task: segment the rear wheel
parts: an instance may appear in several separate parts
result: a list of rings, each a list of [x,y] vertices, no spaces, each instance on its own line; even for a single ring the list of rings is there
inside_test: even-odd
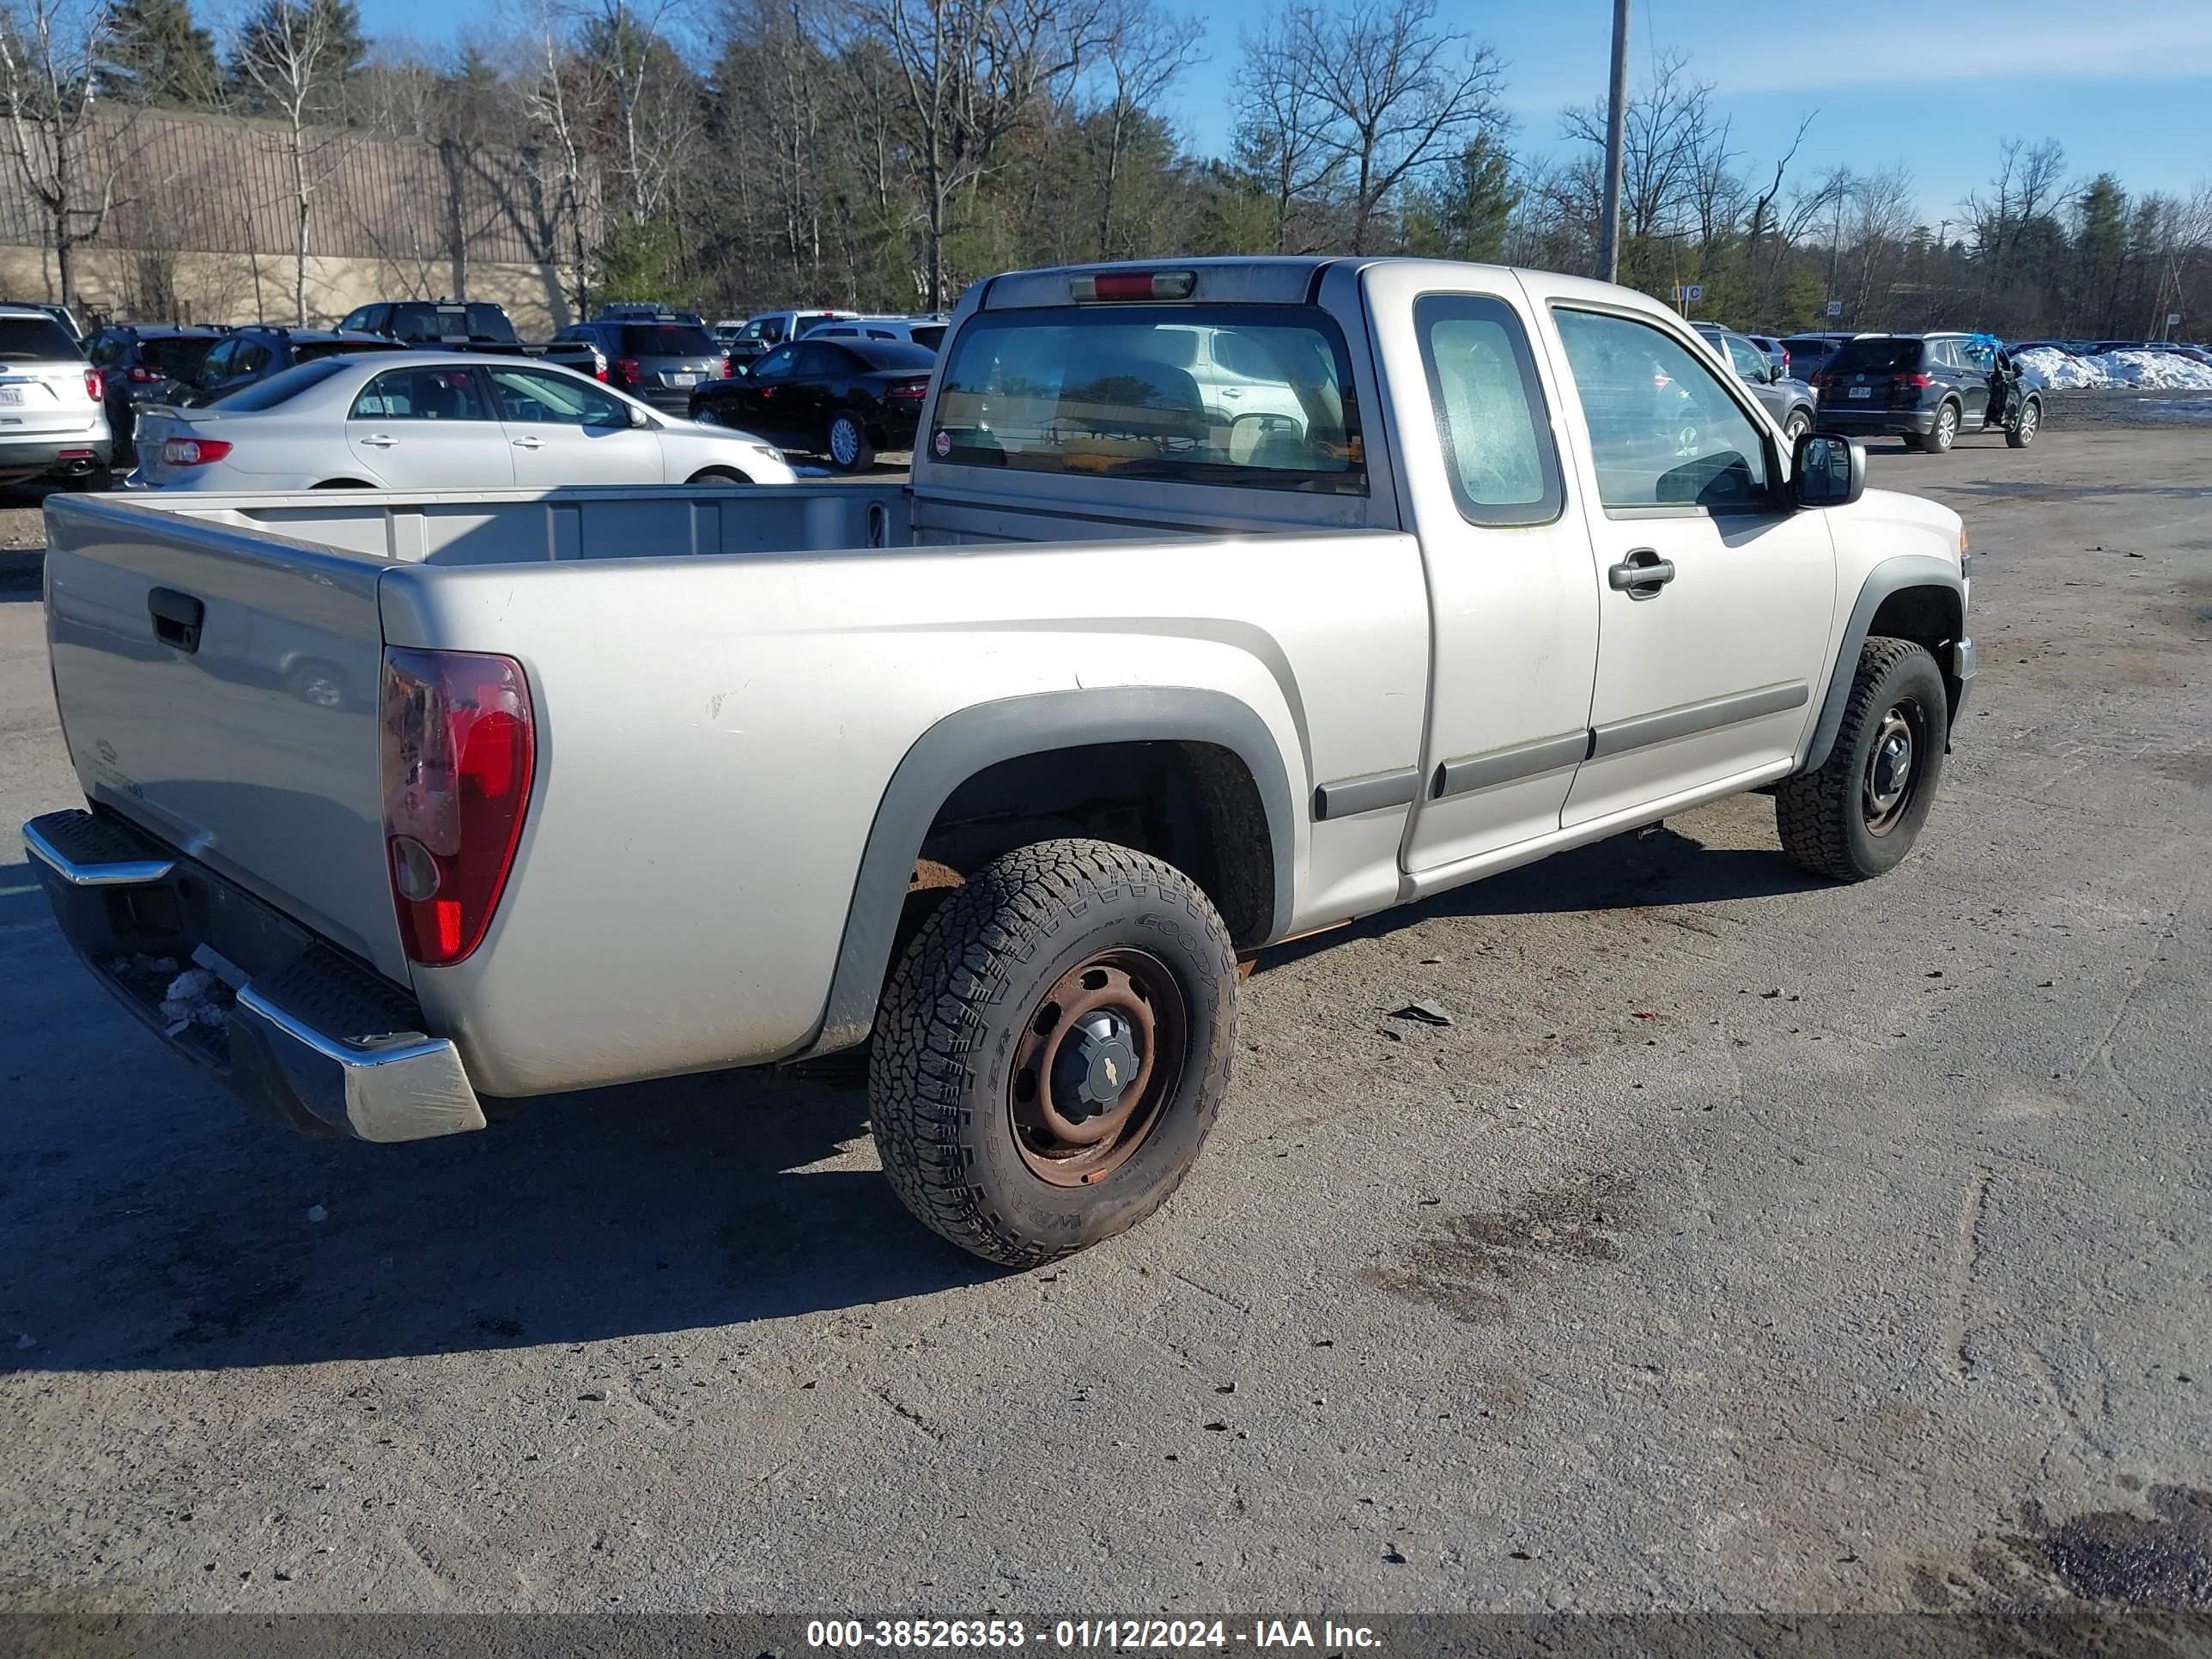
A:
[[[2024,404],[2018,420],[2008,426],[2006,431],[2006,441],[2008,447],[2014,448],[2027,447],[2033,441],[2040,424],[2040,400],[2029,399]]]
[[[1948,704],[1943,678],[1929,651],[1911,641],[1876,637],[1866,641],[1832,748],[1820,769],[1784,780],[1775,795],[1778,831],[1785,853],[1803,869],[1841,881],[1856,881],[1885,872],[1909,853],[1930,810],[1948,739]]]
[[[1060,840],[1017,849],[977,871],[932,914],[904,954],[884,995],[869,1070],[869,1118],[886,1173],[904,1204],[927,1226],[975,1255],[1010,1266],[1035,1266],[1121,1233],[1158,1209],[1188,1172],[1225,1096],[1231,1054],[1237,962],[1224,927],[1207,897],[1182,872],[1129,848],[1092,840]]]
[[[700,471],[685,481],[689,486],[709,486],[748,485],[755,482],[752,478],[733,469],[724,467],[709,467]]]
[[[1947,401],[1940,407],[1933,430],[1922,440],[1921,447],[1929,453],[1947,453],[1954,445],[1960,428],[1960,411],[1958,404]]]
[[[826,435],[827,450],[833,463],[844,471],[861,471],[872,465],[876,449],[868,436],[864,422],[851,411],[842,411],[832,419]]]

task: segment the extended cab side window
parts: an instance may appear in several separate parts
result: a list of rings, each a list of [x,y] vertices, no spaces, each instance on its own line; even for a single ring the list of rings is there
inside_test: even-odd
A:
[[[1698,352],[1654,325],[1630,317],[1559,307],[1554,316],[1589,432],[1601,499],[1607,510],[1698,506],[1717,513],[1759,511],[1771,506],[1766,452],[1760,429],[1723,386],[1708,353]]]
[[[1446,469],[1460,512],[1471,523],[1487,526],[1526,526],[1548,522],[1559,517],[1565,500],[1560,467],[1525,330],[1515,312],[1498,299],[1434,294],[1418,300],[1413,313]]]

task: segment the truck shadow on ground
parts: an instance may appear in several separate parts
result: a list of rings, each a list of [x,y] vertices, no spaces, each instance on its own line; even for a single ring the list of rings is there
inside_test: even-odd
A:
[[[203,1370],[468,1352],[685,1333],[984,1286],[1005,1274],[936,1239],[906,1212],[874,1165],[858,1065],[823,1078],[756,1071],[674,1079],[498,1107],[485,1133],[396,1146],[296,1139],[172,1056],[105,998],[58,939],[36,880],[21,863],[0,866],[0,963],[36,990],[0,1011],[9,1111],[0,1125],[0,1367],[27,1370]],[[1822,887],[1773,851],[1715,849],[1667,830],[1603,842],[1358,924],[1370,937],[1425,920],[1724,902]],[[1290,961],[1346,938],[1344,930],[1266,954],[1262,965]]]

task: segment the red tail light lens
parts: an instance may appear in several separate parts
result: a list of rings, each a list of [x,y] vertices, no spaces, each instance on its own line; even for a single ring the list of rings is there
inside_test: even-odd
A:
[[[385,655],[380,708],[384,810],[389,873],[404,953],[418,965],[448,965],[465,959],[482,942],[512,867],[533,779],[534,722],[527,682],[520,664],[505,656],[387,647]]]
[[[722,358],[720,374],[720,378],[727,379],[734,377],[734,365],[730,358],[726,356]]]
[[[892,399],[919,402],[926,396],[928,386],[927,380],[890,384],[886,390],[886,396]]]
[[[641,362],[633,359],[617,359],[611,364],[613,383],[623,386],[637,386],[641,381]]]
[[[165,441],[161,447],[161,458],[165,465],[175,466],[195,466],[221,460],[232,452],[234,446],[227,441],[173,438]]]
[[[1072,278],[1070,287],[1071,298],[1077,302],[1098,301],[1140,301],[1188,299],[1195,290],[1196,272],[1188,270],[1164,271],[1111,271]]]
[[[1893,380],[1897,385],[1923,388],[1933,385],[1932,377],[1923,372],[1906,372],[1895,374]]]
[[[104,395],[104,377],[102,370],[88,368],[84,372],[84,382],[88,399],[95,403],[102,401]]]
[[[128,380],[136,384],[149,384],[160,381],[163,377],[156,372],[142,365],[132,367],[128,372]]]

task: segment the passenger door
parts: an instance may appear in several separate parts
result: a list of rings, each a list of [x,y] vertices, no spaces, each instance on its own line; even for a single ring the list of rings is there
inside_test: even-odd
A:
[[[1960,390],[1964,415],[1962,430],[1972,431],[1986,423],[1990,398],[1990,366],[1984,348],[1978,348],[1967,340],[1954,338],[1942,343],[1957,367],[1954,378]]]
[[[757,360],[743,381],[743,389],[738,395],[741,427],[757,433],[789,438],[802,435],[798,422],[801,414],[793,384],[799,348],[793,343],[776,347]]]
[[[657,430],[632,424],[632,405],[581,377],[550,371],[487,365],[487,370],[512,453],[514,480],[518,486],[550,488],[563,485],[664,483],[664,464]]]
[[[374,375],[357,394],[346,419],[347,447],[356,467],[389,488],[414,489],[507,488],[515,481],[504,429],[490,411],[482,383],[474,369],[441,366],[396,368]]]
[[[1574,481],[1596,507],[1589,516],[1602,640],[1590,710],[1591,755],[1575,776],[1561,819],[1571,827],[1735,778],[1750,781],[1792,756],[1814,710],[1814,678],[1825,658],[1834,599],[1834,546],[1823,514],[1792,511],[1775,447],[1705,354],[1640,313],[1559,303],[1552,308],[1580,430]]]
[[[1382,267],[1369,274],[1369,305],[1376,315],[1413,315],[1413,331],[1384,331],[1380,348],[1401,422],[1397,434],[1422,545],[1434,629],[1431,702],[1415,807],[1401,856],[1406,869],[1449,882],[1451,866],[1556,830],[1575,769],[1584,757],[1600,618],[1586,536],[1568,506],[1569,489],[1516,285],[1507,278],[1498,291],[1438,294],[1421,268]]]

